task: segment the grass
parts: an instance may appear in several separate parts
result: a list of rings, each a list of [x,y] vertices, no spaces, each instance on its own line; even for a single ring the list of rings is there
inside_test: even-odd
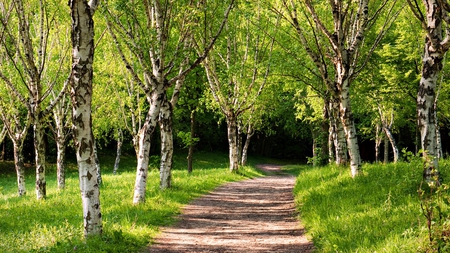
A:
[[[114,158],[106,156],[100,159],[102,170],[103,184],[101,188],[101,203],[104,233],[101,237],[84,240],[82,232],[82,213],[76,165],[72,163],[68,164],[68,170],[66,178],[66,189],[62,191],[57,191],[54,165],[49,165],[47,169],[47,198],[43,201],[35,201],[34,184],[34,172],[31,167],[27,172],[27,195],[23,197],[17,197],[16,179],[12,163],[3,163],[0,167],[0,252],[137,252],[150,243],[152,239],[159,231],[159,227],[169,225],[176,221],[176,217],[180,212],[182,206],[194,198],[206,193],[223,183],[262,175],[251,166],[243,167],[239,174],[229,172],[227,168],[227,158],[226,154],[201,153],[194,157],[194,170],[192,174],[187,174],[185,157],[176,157],[174,163],[172,188],[164,191],[159,191],[159,171],[153,168],[149,173],[145,203],[141,205],[132,205],[132,198],[135,176],[135,157],[122,157],[121,164],[118,175],[112,175],[112,171]]]
[[[309,166],[285,166],[284,170],[298,175],[297,182],[294,190],[295,198],[302,222],[317,248],[317,252],[417,252],[422,249],[426,239],[425,219],[421,212],[418,190],[422,176],[422,167],[419,161],[409,163],[403,162],[385,165],[379,164],[363,164],[363,174],[353,179],[349,176],[349,169],[335,166],[328,166],[321,168],[313,168]],[[444,161],[441,166],[441,173],[446,171],[449,161]],[[448,178],[444,175],[444,182],[448,182]]]

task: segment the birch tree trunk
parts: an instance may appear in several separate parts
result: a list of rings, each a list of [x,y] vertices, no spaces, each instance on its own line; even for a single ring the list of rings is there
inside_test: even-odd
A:
[[[123,142],[123,133],[121,129],[119,129],[118,132],[117,140],[116,157],[114,165],[113,174],[116,175],[119,168],[120,159],[121,157],[121,153]]]
[[[36,191],[36,199],[44,199],[46,196],[46,190],[45,167],[45,152],[44,131],[43,127],[41,123],[41,119],[38,118],[34,120],[34,127],[33,125],[34,133],[34,147],[35,151],[36,173],[36,185],[35,183]]]
[[[254,134],[254,131],[252,127],[252,124],[249,124],[247,128],[246,139],[244,146],[242,150],[242,154],[241,163],[244,167],[247,163],[248,151],[250,144],[251,139]]]
[[[334,102],[330,103],[330,111],[332,112],[330,115],[330,126],[332,126],[331,133],[334,144],[335,150],[335,161],[337,165],[342,166],[346,165],[348,162],[347,148],[346,141],[345,133],[341,121],[339,117],[339,103]]]
[[[65,189],[65,165],[66,149],[65,136],[64,139],[59,136],[59,133],[56,139],[57,151],[57,186],[59,190]]]
[[[191,173],[193,169],[193,156],[195,144],[192,140],[195,138],[195,110],[192,110],[190,116],[190,134],[191,142],[189,146],[187,161],[188,159],[188,173]]]
[[[18,195],[18,196],[22,196],[26,195],[25,174],[24,162],[23,153],[23,145],[14,140],[13,139],[14,157],[16,174],[17,174]]]
[[[394,159],[394,163],[398,162],[399,158],[399,151],[397,146],[396,143],[395,139],[390,129],[391,128],[385,127],[384,130],[388,140],[389,140],[390,143],[393,151]]]
[[[330,122],[329,126],[328,135],[328,158],[329,156],[328,163],[330,164],[334,162],[336,163],[336,154],[335,156],[336,148],[334,142],[336,135],[335,128]]]
[[[53,115],[55,126],[55,132],[54,130],[57,153],[57,186],[59,190],[65,189],[65,168],[66,146],[66,142],[68,134],[66,132],[66,115],[68,108],[65,104],[66,104],[66,99],[64,98],[57,104],[53,110]]]
[[[352,178],[358,175],[360,171],[361,161],[358,142],[356,132],[356,128],[354,122],[350,104],[349,89],[349,80],[344,78],[343,83],[337,86],[342,87],[340,94],[340,113],[342,124],[343,125],[347,141],[347,145],[348,151],[350,158],[350,166]]]
[[[226,114],[227,126],[227,131],[229,148],[229,152],[230,172],[236,172],[238,169],[239,163],[238,159],[237,140],[237,120],[235,114],[231,111],[230,111]]]
[[[95,136],[94,138],[94,142],[93,146],[94,150],[95,166],[97,173],[97,181],[100,186],[102,183],[101,169],[100,162],[98,157],[97,146],[97,142],[95,140]]]
[[[381,132],[379,124],[376,125],[375,148],[375,161],[377,164],[380,160],[380,148],[382,139]]]
[[[138,153],[137,166],[137,170],[134,191],[133,204],[137,204],[145,202],[145,198],[146,186],[148,174],[149,155],[151,144],[151,138],[157,124],[161,106],[162,101],[164,98],[164,88],[159,85],[158,89],[154,90],[150,100],[151,100],[150,107],[143,125],[139,132]]]
[[[428,182],[436,182],[437,177],[439,177],[438,158],[438,145],[436,124],[437,120],[436,107],[435,107],[437,92],[437,86],[438,78],[443,68],[443,61],[445,53],[450,49],[450,30],[449,25],[450,21],[449,16],[450,10],[450,6],[447,0],[433,0],[423,1],[425,8],[425,16],[415,1],[407,0],[410,8],[417,19],[421,22],[426,34],[424,48],[424,52],[422,56],[422,66],[421,77],[417,97],[417,104],[418,126],[420,134],[420,141],[423,152],[424,164],[424,179]],[[446,24],[444,33],[444,24]]]
[[[173,155],[173,143],[172,120],[172,108],[171,104],[166,98],[162,104],[159,119],[160,128],[161,136],[161,152],[160,175],[160,189],[166,189],[171,187],[171,174]]]
[[[237,143],[237,152],[238,162],[240,165],[240,163],[242,159],[242,151],[243,145],[242,128],[242,122],[238,121],[237,124],[237,139],[236,137]]]
[[[72,72],[70,78],[71,92],[71,96],[73,108],[72,116],[74,144],[76,149],[76,154],[79,173],[79,177],[81,196],[83,208],[84,232],[85,237],[102,234],[102,219],[99,194],[100,194],[97,171],[95,166],[94,145],[94,138],[92,130],[91,108],[94,50],[94,27],[93,16],[97,6],[98,2],[94,0],[88,2],[84,0],[70,0],[69,5],[71,10],[72,24],[72,43],[73,47],[72,56]]]

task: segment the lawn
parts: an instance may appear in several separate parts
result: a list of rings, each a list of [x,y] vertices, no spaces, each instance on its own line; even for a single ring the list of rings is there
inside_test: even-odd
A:
[[[122,157],[121,166],[117,175],[112,174],[114,157],[101,157],[103,184],[101,188],[101,206],[103,222],[103,235],[99,238],[94,238],[87,241],[83,239],[81,202],[76,164],[69,162],[66,183],[66,190],[58,191],[56,186],[55,165],[49,164],[47,170],[47,198],[42,201],[35,200],[34,185],[34,171],[32,167],[27,170],[27,195],[23,197],[18,197],[14,167],[12,163],[4,162],[0,166],[0,252],[137,252],[150,243],[152,239],[159,231],[159,227],[168,225],[174,222],[182,207],[192,199],[208,192],[223,183],[262,175],[251,166],[242,167],[239,174],[228,172],[227,154],[211,153],[198,153],[194,158],[194,169],[192,174],[187,174],[185,156],[175,157],[173,175],[172,188],[164,191],[159,191],[159,171],[154,168],[150,169],[146,195],[147,199],[143,205],[132,205],[132,199],[135,177],[135,158],[130,156]]]
[[[285,166],[284,170],[298,175],[297,181],[294,191],[296,203],[298,207],[300,217],[309,237],[313,240],[318,252],[423,252],[427,246],[427,237],[426,220],[421,210],[421,204],[418,192],[422,178],[422,162],[413,161],[409,163],[403,162],[395,164],[364,164],[362,168],[363,174],[353,179],[350,175],[349,167],[328,166],[319,168],[314,168],[310,166]],[[443,161],[440,167],[445,182],[449,181],[447,173],[449,161]]]

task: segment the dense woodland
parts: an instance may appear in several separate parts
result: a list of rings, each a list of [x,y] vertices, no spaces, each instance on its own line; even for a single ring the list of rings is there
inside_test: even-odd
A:
[[[438,160],[449,152],[449,83],[446,53],[450,47],[449,4],[446,0],[423,1],[409,0],[314,1],[310,0],[244,1],[126,1],[120,0],[98,1],[44,1],[0,0],[0,96],[2,159],[14,160],[19,195],[26,194],[24,164],[30,163],[36,166],[36,195],[39,200],[46,197],[46,163],[57,162],[58,188],[65,188],[65,160],[77,158],[83,202],[86,235],[101,233],[102,225],[98,195],[102,172],[96,153],[107,151],[117,153],[114,172],[120,171],[120,156],[124,153],[136,156],[137,164],[133,203],[138,204],[145,201],[146,184],[150,156],[159,155],[160,189],[170,188],[173,153],[184,148],[189,150],[188,169],[192,170],[191,155],[198,150],[217,150],[229,152],[229,169],[233,172],[246,162],[248,154],[294,159],[318,165],[333,163],[349,167],[349,176],[356,177],[361,171],[362,162],[395,162],[402,158],[402,150],[423,154],[426,174],[430,177],[438,172]]]

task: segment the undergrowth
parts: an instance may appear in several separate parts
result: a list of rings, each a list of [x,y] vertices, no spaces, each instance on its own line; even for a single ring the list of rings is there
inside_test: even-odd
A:
[[[423,170],[423,163],[418,159],[407,162],[400,162],[396,164],[364,164],[362,168],[362,174],[352,179],[348,168],[331,165],[326,167],[316,168],[309,166],[285,166],[284,170],[299,174],[294,191],[296,201],[302,222],[306,229],[307,233],[312,239],[318,252],[430,252],[427,248],[428,242],[427,220],[421,207],[422,202],[419,196]],[[444,182],[448,182],[448,176],[444,173],[448,167],[448,161],[443,161],[440,167]],[[448,222],[443,224],[448,226]]]
[[[101,237],[94,237],[87,240],[83,239],[82,218],[82,210],[77,171],[75,164],[68,164],[66,184],[66,190],[57,191],[54,165],[49,165],[47,169],[47,198],[42,201],[35,200],[33,170],[27,171],[27,195],[23,197],[17,197],[16,179],[12,162],[0,165],[0,252],[137,252],[150,243],[152,238],[158,233],[158,228],[173,223],[180,212],[182,206],[194,198],[206,193],[223,183],[262,175],[250,166],[241,168],[239,173],[229,173],[227,166],[227,158],[225,154],[204,153],[195,155],[194,162],[194,169],[192,174],[187,174],[185,157],[176,157],[174,164],[172,188],[164,191],[159,191],[159,172],[155,167],[150,170],[147,183],[146,202],[140,205],[132,205],[132,198],[136,166],[134,157],[122,157],[121,166],[117,175],[112,174],[114,157],[105,157],[101,160],[103,183],[100,194],[103,225],[103,233]]]

